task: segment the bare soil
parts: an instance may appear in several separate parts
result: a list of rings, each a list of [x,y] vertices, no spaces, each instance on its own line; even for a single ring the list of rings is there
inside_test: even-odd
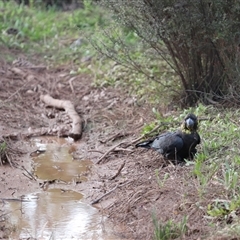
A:
[[[137,139],[141,136],[141,130],[144,123],[149,123],[154,119],[151,113],[151,108],[146,104],[140,103],[125,90],[108,87],[97,88],[93,87],[91,77],[87,75],[70,76],[69,66],[58,67],[53,69],[40,67],[33,58],[32,64],[8,63],[0,58],[0,95],[1,103],[0,126],[0,133],[8,142],[11,149],[9,153],[10,161],[0,166],[0,198],[17,198],[24,194],[35,191],[41,188],[41,183],[31,178],[31,159],[30,155],[35,149],[29,144],[28,137],[46,135],[61,135],[63,125],[66,131],[71,128],[71,124],[65,112],[58,109],[48,108],[39,99],[40,94],[47,94],[59,99],[66,99],[73,102],[84,123],[82,138],[75,143],[76,150],[73,154],[77,160],[86,159],[92,160],[94,164],[86,182],[69,185],[68,187],[85,194],[85,201],[91,203],[96,202],[95,206],[113,221],[119,237],[123,239],[153,239],[153,229],[152,214],[155,213],[158,219],[163,223],[170,219],[179,223],[187,215],[187,231],[183,237],[185,239],[205,239],[213,229],[209,225],[204,210],[212,197],[205,195],[199,203],[198,183],[191,173],[192,166],[173,166],[167,163],[155,152],[137,149],[134,147]],[[2,220],[0,231],[0,238],[6,236],[8,229]],[[218,190],[217,186],[212,186],[212,194],[217,194]],[[162,109],[162,114],[174,114]],[[158,183],[155,170],[159,171],[159,181]],[[0,217],[5,214],[0,208]]]

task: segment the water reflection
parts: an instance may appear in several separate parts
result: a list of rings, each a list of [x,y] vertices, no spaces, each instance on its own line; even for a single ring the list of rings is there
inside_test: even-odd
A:
[[[44,141],[41,139],[35,139],[34,143],[40,151],[45,151],[38,156],[33,158],[35,167],[35,174],[39,179],[46,180],[56,180],[54,179],[61,180],[66,182],[77,181],[85,181],[87,180],[85,175],[89,170],[92,163],[90,160],[73,160],[71,153],[73,150],[73,146],[69,146],[65,140],[60,138],[55,138],[54,142],[52,137],[50,143],[48,137],[48,142]]]
[[[6,208],[13,213],[10,218],[11,224],[17,226],[17,230],[11,237],[18,239],[27,238],[61,239],[108,239],[103,237],[102,224],[103,218],[98,213],[97,209],[81,202],[82,194],[72,191],[63,192],[59,189],[52,189],[47,191],[27,195],[23,198],[23,202],[10,201],[6,204]]]
[[[22,197],[21,201],[6,201],[5,207],[7,212],[9,212],[9,222],[15,229],[9,238],[14,239],[88,239],[98,240],[105,239],[120,239],[112,234],[112,230],[109,225],[104,226],[105,220],[96,208],[82,202],[83,195],[74,191],[64,191],[57,188],[57,184],[55,184],[56,189],[50,189],[43,191],[26,195]],[[73,151],[72,146],[65,139],[45,137],[47,138],[38,138],[33,140],[33,144],[40,150],[40,154],[33,157],[34,165],[34,173],[39,179],[49,181],[57,179],[67,182],[78,181],[82,182],[87,180],[86,176],[89,173],[92,162],[87,160],[73,160],[71,153]]]

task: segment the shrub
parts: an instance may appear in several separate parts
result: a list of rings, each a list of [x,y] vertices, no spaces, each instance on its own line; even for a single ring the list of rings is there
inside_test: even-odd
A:
[[[142,41],[154,50],[157,56],[161,56],[175,71],[179,77],[174,83],[170,82],[170,85],[181,86],[181,98],[185,104],[192,105],[196,103],[199,99],[206,103],[212,103],[216,101],[226,101],[240,103],[240,97],[238,93],[240,89],[239,72],[240,20],[240,2],[232,0],[218,0],[214,1],[198,0],[187,0],[183,1],[175,0],[136,0],[132,1],[126,0],[103,0],[101,3],[111,11],[115,20],[126,28],[135,32]],[[116,42],[116,37],[109,40]],[[115,57],[116,59],[118,54],[116,51]],[[114,55],[114,51],[110,54]],[[117,42],[118,46],[120,41]]]

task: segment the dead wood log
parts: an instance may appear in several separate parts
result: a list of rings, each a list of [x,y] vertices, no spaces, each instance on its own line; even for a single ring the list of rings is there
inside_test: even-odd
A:
[[[68,136],[72,137],[75,140],[77,140],[81,138],[82,132],[82,120],[76,111],[74,106],[72,102],[68,100],[61,100],[52,98],[50,95],[41,95],[40,98],[47,106],[55,107],[60,109],[64,109],[72,121],[72,129]]]

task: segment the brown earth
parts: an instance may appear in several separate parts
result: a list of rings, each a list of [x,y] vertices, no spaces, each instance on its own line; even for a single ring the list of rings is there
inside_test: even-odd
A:
[[[210,235],[211,229],[205,216],[205,209],[211,196],[205,195],[199,203],[199,185],[196,179],[191,174],[192,166],[173,166],[167,163],[158,155],[154,152],[136,149],[134,146],[141,133],[142,126],[154,120],[150,107],[146,104],[139,104],[135,98],[129,96],[128,92],[110,87],[94,88],[90,76],[84,75],[71,76],[69,67],[65,66],[52,69],[37,67],[30,64],[12,64],[0,59],[0,97],[1,101],[0,128],[0,134],[7,139],[10,147],[9,155],[11,164],[7,163],[0,166],[0,198],[17,198],[22,195],[41,188],[40,183],[32,179],[31,173],[31,159],[30,155],[35,149],[29,144],[28,137],[33,136],[45,135],[47,130],[51,135],[61,135],[60,126],[64,125],[68,130],[70,126],[68,116],[62,111],[47,107],[39,100],[40,94],[49,94],[54,98],[71,100],[75,105],[77,111],[84,121],[83,137],[74,144],[77,150],[74,154],[75,159],[90,159],[95,163],[91,170],[88,182],[67,186],[86,195],[85,200],[90,203],[104,196],[95,206],[107,215],[110,220],[114,222],[115,230],[122,239],[153,239],[153,233],[152,213],[155,213],[158,219],[163,223],[170,219],[176,222],[180,222],[187,216],[187,230],[183,239],[203,239]],[[7,229],[3,220],[0,230],[3,237]],[[212,186],[212,194],[217,194],[217,187]],[[170,113],[161,109],[163,115],[179,113]],[[159,182],[158,184],[155,170],[159,171]],[[104,154],[106,154],[98,165],[97,163]],[[5,215],[0,207],[0,216]],[[118,228],[121,224],[125,228]],[[111,190],[110,194],[103,196]]]

